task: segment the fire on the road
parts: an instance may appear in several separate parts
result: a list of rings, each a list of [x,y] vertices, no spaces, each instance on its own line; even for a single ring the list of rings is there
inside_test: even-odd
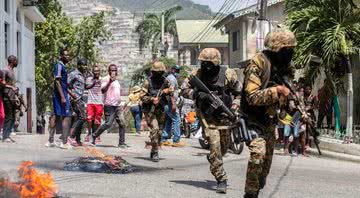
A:
[[[3,190],[8,190],[14,193],[19,195],[15,197],[26,198],[43,198],[56,197],[57,191],[57,187],[51,173],[47,173],[43,174],[37,172],[33,167],[33,162],[29,161],[25,161],[20,165],[18,169],[18,173],[19,181],[17,182],[12,182],[6,179],[0,182],[0,188]]]

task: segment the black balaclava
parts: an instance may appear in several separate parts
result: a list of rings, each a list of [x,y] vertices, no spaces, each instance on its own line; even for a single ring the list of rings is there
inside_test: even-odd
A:
[[[162,71],[152,71],[151,73],[154,80],[161,80],[164,74],[164,72]]]
[[[209,61],[202,61],[201,64],[201,68],[202,76],[209,77],[209,79],[212,79],[217,76],[220,70],[220,66],[219,65],[215,65],[215,64]]]
[[[283,47],[285,48],[281,48],[278,52],[268,51],[270,50],[265,50],[264,53],[269,59],[271,63],[274,67],[273,66],[273,70],[276,70],[276,73],[280,74],[284,74],[287,73],[288,70],[291,63],[292,58],[294,53],[294,49],[289,47]]]

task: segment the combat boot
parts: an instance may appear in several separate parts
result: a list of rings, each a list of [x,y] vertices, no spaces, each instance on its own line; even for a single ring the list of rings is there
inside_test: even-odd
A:
[[[158,152],[152,152],[150,155],[151,160],[154,162],[159,162],[159,157]]]
[[[225,181],[218,181],[217,186],[216,193],[226,194],[227,186],[227,180],[223,180]]]
[[[244,198],[258,198],[258,193],[254,193],[246,192],[244,196]]]
[[[259,180],[259,188],[262,189],[263,189],[266,184],[266,177],[259,177],[258,182]]]

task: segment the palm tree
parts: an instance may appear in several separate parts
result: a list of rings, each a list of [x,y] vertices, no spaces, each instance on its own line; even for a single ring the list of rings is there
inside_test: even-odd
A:
[[[158,50],[161,40],[161,23],[162,25],[161,15],[151,13],[149,14],[145,14],[145,19],[136,27],[136,31],[139,35],[140,36],[139,40],[140,50],[147,47],[151,44],[151,49],[153,54],[157,54]],[[182,6],[176,6],[174,7],[169,9],[164,12],[164,32],[172,35],[175,36],[177,35],[176,22],[175,15],[177,12],[182,10]]]
[[[352,71],[349,57],[354,54],[359,53],[360,39],[360,10],[353,4],[352,0],[286,0],[286,11],[288,14],[287,22],[291,30],[294,31],[298,40],[298,44],[295,55],[295,64],[299,66],[307,67],[308,74],[311,74],[311,79],[314,80],[323,68],[326,75],[333,83],[341,77],[337,71],[345,68],[348,80],[347,101],[347,132],[346,136],[350,138],[352,137],[353,94]],[[313,55],[319,57],[321,61],[320,66],[316,67],[308,67]]]

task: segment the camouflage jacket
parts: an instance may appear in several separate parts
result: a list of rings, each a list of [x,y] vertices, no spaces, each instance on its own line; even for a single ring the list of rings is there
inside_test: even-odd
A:
[[[233,69],[227,69],[226,72],[225,89],[230,90],[234,97],[235,95],[235,100],[232,102],[238,105],[240,105],[241,90],[242,90],[241,83],[239,82],[237,74],[235,70]],[[193,98],[193,89],[187,81],[184,81],[184,82],[181,87],[182,91],[182,95],[186,98],[194,99],[196,98]],[[195,69],[191,72],[191,76],[196,76],[200,78],[201,73],[201,69]]]
[[[272,65],[266,56],[262,53],[258,53],[251,59],[249,64],[244,72],[244,85],[243,99],[246,100],[249,109],[246,110],[246,113],[250,113],[256,111],[256,113],[262,115],[266,114],[272,118],[276,113],[276,109],[280,102],[282,104],[286,104],[287,102],[285,98],[279,97],[277,92],[276,83],[271,81],[271,69]]]

